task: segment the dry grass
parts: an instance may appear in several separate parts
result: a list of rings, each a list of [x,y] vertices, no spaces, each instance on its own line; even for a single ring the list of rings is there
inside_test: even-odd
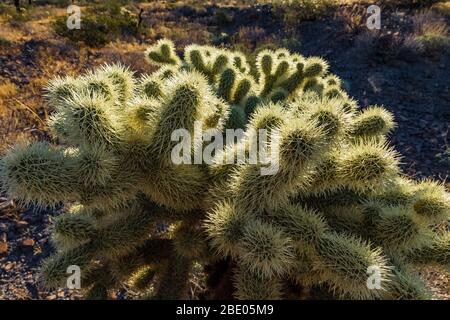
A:
[[[439,15],[432,11],[427,10],[417,14],[413,18],[413,35],[415,39],[426,51],[435,50],[441,50],[446,48],[450,46],[450,36],[449,32],[448,27],[444,19]]]

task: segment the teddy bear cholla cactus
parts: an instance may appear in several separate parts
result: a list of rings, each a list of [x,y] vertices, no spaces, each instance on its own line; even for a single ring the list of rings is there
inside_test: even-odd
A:
[[[207,296],[213,298],[265,299],[300,298],[300,289],[321,288],[337,298],[365,299],[382,298],[394,299],[423,298],[427,294],[411,265],[432,263],[448,267],[450,251],[449,235],[435,227],[448,218],[449,198],[442,184],[428,180],[414,183],[399,172],[397,154],[387,143],[386,136],[394,127],[392,114],[377,105],[359,111],[357,104],[342,90],[339,78],[329,73],[327,62],[317,57],[306,58],[283,49],[260,51],[253,66],[242,53],[206,46],[191,45],[185,48],[183,61],[178,57],[172,42],[163,39],[146,51],[145,56],[150,63],[160,67],[156,72],[136,79],[130,71],[120,66],[106,66],[77,78],[58,78],[49,84],[47,98],[55,110],[49,123],[51,131],[60,142],[60,147],[41,141],[27,146],[16,146],[1,159],[1,180],[6,192],[26,205],[49,206],[65,202],[69,210],[55,219],[53,240],[58,251],[43,265],[43,276],[48,286],[65,285],[68,265],[79,265],[82,271],[82,284],[88,298],[106,298],[108,290],[128,281],[148,298],[173,299],[186,297],[193,266],[203,266],[206,272]],[[171,140],[172,131],[181,128],[193,133],[196,120],[207,130],[246,129],[244,138],[216,153],[214,164],[173,164],[170,153],[178,142]],[[239,162],[225,165],[222,158],[233,159],[239,150],[247,152],[252,141],[251,129],[265,129],[269,132],[268,149],[279,147],[278,172],[273,175],[261,175],[262,163]],[[381,288],[366,285],[370,269],[379,275]],[[202,146],[193,141],[192,150]]]

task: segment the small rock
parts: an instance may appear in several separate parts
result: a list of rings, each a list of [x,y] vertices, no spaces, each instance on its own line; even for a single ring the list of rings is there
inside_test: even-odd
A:
[[[47,296],[47,300],[56,300],[57,296],[53,294],[54,295]]]
[[[11,270],[14,266],[14,264],[12,263],[7,263],[4,268],[7,272],[8,271]]]
[[[8,243],[6,242],[0,242],[0,254],[6,254],[8,250]]]
[[[29,226],[29,223],[25,221],[21,220],[22,221],[15,221],[16,227],[21,229],[26,228]]]
[[[33,239],[29,238],[22,241],[22,247],[33,247],[35,243],[35,241]]]

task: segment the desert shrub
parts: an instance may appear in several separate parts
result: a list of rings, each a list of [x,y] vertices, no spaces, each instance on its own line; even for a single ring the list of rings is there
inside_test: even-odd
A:
[[[52,134],[65,144],[58,146],[43,142],[15,146],[0,161],[0,179],[8,194],[24,205],[47,206],[66,202],[68,210],[54,221],[53,239],[58,250],[44,264],[42,272],[47,286],[65,285],[69,264],[81,267],[82,284],[88,298],[105,298],[109,290],[127,281],[144,292],[144,297],[154,299],[186,298],[190,273],[195,263],[205,267],[208,297],[226,296],[225,288],[232,288],[230,296],[240,299],[275,299],[298,297],[298,286],[309,288],[319,296],[355,299],[418,299],[427,297],[427,293],[412,266],[430,264],[449,266],[450,233],[437,233],[433,226],[449,218],[449,195],[441,183],[429,180],[413,181],[401,173],[398,154],[388,142],[388,136],[395,125],[392,114],[383,107],[373,106],[363,109],[342,90],[340,78],[330,73],[327,62],[318,57],[306,57],[281,49],[259,51],[255,66],[258,76],[253,77],[247,57],[241,53],[208,46],[191,45],[184,48],[184,60],[177,57],[172,41],[161,40],[146,51],[147,61],[160,68],[154,73],[137,78],[123,66],[106,66],[78,77],[56,78],[47,89],[48,102],[56,109],[49,123]],[[222,145],[211,151],[213,161],[192,163],[192,154],[212,146],[205,141],[172,139],[176,129],[182,129],[192,137],[199,130],[208,130],[218,140],[227,129],[243,129],[243,137],[234,144]],[[368,276],[378,274],[378,284],[368,285]],[[183,155],[183,162],[174,162],[173,154]],[[267,139],[252,133],[263,128]],[[264,175],[269,164],[278,169]],[[276,154],[271,163],[263,154]],[[238,152],[248,156],[236,161]],[[263,145],[256,154],[253,145]]]
[[[335,13],[335,17],[342,20],[344,22],[344,26],[346,31],[352,33],[358,33],[362,29],[366,27],[365,25],[367,13],[366,12],[367,8],[359,4],[355,3],[355,4],[347,6],[343,6],[339,8],[339,10]]]
[[[385,63],[402,56],[401,55],[404,39],[400,34],[391,32],[386,32],[379,30],[366,30],[356,36],[355,42],[357,47],[363,55],[366,58],[379,63]],[[412,47],[415,43],[407,43]]]
[[[221,27],[225,27],[229,25],[233,22],[233,18],[226,10],[222,9],[218,9],[215,13],[214,19],[216,24],[217,25]]]
[[[450,166],[450,147],[446,147],[446,149],[442,152],[437,154],[436,157],[438,160],[440,162],[449,166]]]
[[[124,1],[107,1],[104,3],[89,7],[87,12],[83,14],[81,25],[81,29],[68,29],[66,24],[67,18],[63,16],[56,19],[54,23],[54,29],[56,33],[75,42],[82,42],[89,46],[96,47],[102,46],[122,35],[126,34],[136,36],[139,32],[137,24],[138,20],[135,14],[123,7]]]
[[[434,51],[447,50],[450,46],[450,36],[447,23],[446,24],[445,20],[438,15],[430,11],[426,11],[416,14],[413,18],[413,38],[423,50],[427,52]]]
[[[276,14],[281,16],[287,25],[295,26],[302,21],[314,20],[325,17],[331,15],[337,6],[337,2],[334,0],[278,0],[271,2],[274,10]]]
[[[383,0],[379,2],[386,7],[405,7],[409,8],[414,7],[430,7],[436,3],[445,2],[445,0]]]

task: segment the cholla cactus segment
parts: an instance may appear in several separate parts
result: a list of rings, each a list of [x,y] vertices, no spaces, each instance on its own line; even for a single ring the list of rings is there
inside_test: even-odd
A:
[[[65,154],[64,150],[52,146],[47,143],[41,142],[33,143],[28,146],[20,145],[15,146],[8,154],[1,159],[0,175],[3,186],[8,194],[14,195],[16,199],[25,204],[34,204],[40,206],[55,205],[66,199],[76,200],[77,196],[74,192],[77,186],[76,179],[76,166],[74,158]]]
[[[118,99],[121,103],[123,103],[130,99],[134,95],[135,85],[135,81],[132,73],[127,67],[120,65],[111,65],[105,64],[99,71],[100,75],[105,77],[109,79],[112,83],[114,87],[114,91],[117,93]]]
[[[140,291],[145,291],[150,286],[156,275],[156,272],[154,267],[150,266],[146,266],[141,268],[136,272],[132,275],[129,281],[133,289]]]
[[[419,232],[424,229],[421,225],[424,222],[408,207],[383,207],[378,217],[374,217],[374,241],[380,241],[386,248],[398,248],[406,250],[420,246],[420,241],[425,238]]]
[[[158,65],[179,65],[181,61],[176,54],[174,45],[172,41],[163,39],[157,42],[154,46],[147,49],[145,53],[145,57],[150,64]]]
[[[69,204],[67,211],[55,219],[52,239],[57,251],[43,264],[42,273],[48,286],[64,285],[69,265],[79,265],[87,299],[106,298],[110,290],[128,282],[150,299],[178,299],[187,297],[190,275],[194,267],[202,267],[216,279],[207,282],[206,295],[219,298],[224,288],[230,288],[229,295],[239,299],[277,299],[299,297],[292,289],[299,287],[336,298],[357,299],[414,299],[428,297],[412,266],[416,264],[449,266],[449,233],[438,230],[437,225],[449,218],[449,195],[443,184],[428,180],[416,182],[403,175],[398,165],[399,156],[388,143],[388,135],[394,127],[393,115],[383,107],[375,106],[359,110],[357,102],[347,95],[340,79],[329,71],[328,63],[319,57],[304,57],[285,49],[265,50],[258,53],[254,65],[244,54],[210,46],[190,45],[184,48],[183,60],[177,55],[174,44],[168,40],[160,40],[146,51],[145,58],[158,70],[138,77],[123,65],[106,65],[77,77],[56,78],[48,86],[45,94],[54,111],[48,124],[55,142],[64,142],[61,146],[38,142],[14,147],[0,159],[0,185],[5,193],[22,204],[41,207]],[[371,289],[367,281],[371,272],[378,274],[379,286]],[[233,143],[216,141],[227,136],[234,132]],[[210,145],[206,138],[210,136],[215,140]]]
[[[292,240],[280,230],[272,225],[256,219],[248,222],[244,227],[243,234],[240,245],[240,255],[241,263],[252,272],[259,274],[264,277],[270,278],[276,275],[286,274],[293,260],[293,249]]]
[[[147,75],[141,78],[141,80],[139,90],[142,94],[149,98],[159,98],[163,97],[163,84],[161,80],[157,77],[151,77]]]
[[[382,185],[391,178],[395,177],[398,171],[398,165],[397,154],[391,149],[383,144],[372,141],[368,141],[349,146],[341,155],[339,162],[339,176],[348,187],[357,191],[362,191],[373,188],[378,187]]]
[[[380,297],[384,288],[371,288],[367,285],[368,273],[371,267],[376,269],[379,273],[381,279],[380,283],[386,286],[390,276],[390,269],[387,264],[379,249],[374,249],[368,244],[356,238],[334,234],[329,234],[321,239],[317,250],[326,272],[325,276],[337,295],[343,297],[349,297],[353,299],[366,299]]]
[[[72,97],[75,92],[80,89],[81,85],[80,81],[72,77],[69,76],[64,78],[58,77],[52,80],[48,85],[45,90],[46,91],[45,95],[50,104],[55,107],[59,106],[61,102]]]
[[[246,223],[247,219],[242,213],[237,212],[235,206],[228,202],[221,202],[214,208],[208,216],[206,222],[206,228],[211,240],[211,244],[216,251],[221,255],[237,257],[240,250],[238,246],[243,236],[243,227]]]
[[[430,180],[425,180],[418,184],[413,205],[414,211],[419,215],[431,219],[435,221],[442,221],[449,218],[450,212],[449,199],[449,195],[446,191],[444,185]]]
[[[395,126],[392,114],[383,108],[376,106],[372,106],[364,110],[354,118],[353,126],[351,132],[355,137],[370,137],[382,135],[383,136],[389,133]]]
[[[236,273],[234,279],[234,284],[237,289],[234,295],[236,299],[247,300],[280,300],[283,296],[283,286],[280,280],[273,278],[267,278],[257,273],[240,268]]]
[[[310,57],[312,58],[308,58],[305,62],[304,75],[307,77],[318,77],[324,75],[328,72],[329,67],[327,62],[321,58],[317,57]]]

